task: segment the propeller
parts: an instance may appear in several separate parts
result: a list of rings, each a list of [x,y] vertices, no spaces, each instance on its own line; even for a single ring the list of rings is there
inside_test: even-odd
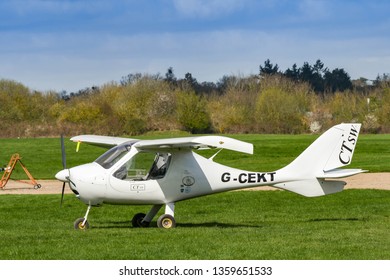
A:
[[[65,150],[64,137],[62,133],[61,136],[61,146],[62,158],[62,162],[63,170],[67,169],[66,168],[66,154]],[[64,180],[62,188],[61,200],[60,207],[62,207],[64,195],[65,187],[66,183]]]

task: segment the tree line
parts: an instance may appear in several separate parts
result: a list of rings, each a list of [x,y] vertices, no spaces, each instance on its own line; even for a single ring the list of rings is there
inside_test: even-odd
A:
[[[362,131],[372,133],[390,133],[390,80],[388,75],[379,76],[371,85],[363,78],[352,82],[342,69],[328,70],[319,59],[313,66],[305,62],[302,67],[293,66],[285,71],[280,71],[278,66],[267,60],[259,68],[259,74],[246,76],[224,76],[217,83],[207,82],[199,83],[189,72],[181,79],[175,76],[173,68],[169,67],[165,75],[133,73],[123,77],[119,82],[109,82],[102,86],[87,88],[74,93],[59,92],[41,92],[33,91],[19,82],[8,80],[0,80],[0,137],[24,137],[57,136],[62,133],[69,136],[88,133],[110,135],[134,135],[154,131],[164,131],[179,130],[197,133],[318,133],[337,123],[344,122],[363,122]],[[350,82],[346,88],[341,82],[332,86],[331,80],[345,81]]]
[[[333,93],[337,91],[343,91],[352,89],[353,85],[349,74],[342,68],[338,68],[331,70],[324,66],[324,63],[318,59],[313,66],[306,62],[305,61],[299,69],[295,63],[294,65],[283,72],[280,71],[278,65],[273,65],[268,58],[264,63],[264,67],[260,65],[260,76],[269,75],[275,75],[277,74],[282,75],[296,82],[307,82],[317,94]]]

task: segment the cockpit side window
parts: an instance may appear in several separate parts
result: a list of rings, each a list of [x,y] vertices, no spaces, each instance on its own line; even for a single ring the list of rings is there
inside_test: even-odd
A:
[[[136,181],[154,179],[160,179],[164,177],[167,171],[170,161],[171,155],[168,153],[159,153],[155,154],[151,153],[144,153],[142,152],[137,154],[133,157],[116,171],[113,175],[115,177],[122,180],[131,180]]]
[[[156,156],[152,166],[148,174],[147,179],[160,179],[164,177],[166,173],[170,163],[171,155],[168,153],[157,153]]]

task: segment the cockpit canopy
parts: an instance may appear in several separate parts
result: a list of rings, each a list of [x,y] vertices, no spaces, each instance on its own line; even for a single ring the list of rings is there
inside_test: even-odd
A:
[[[168,169],[171,157],[170,153],[139,152],[134,155],[125,163],[113,173],[113,176],[118,179],[125,180],[139,180],[160,179],[164,177]],[[130,141],[112,148],[99,157],[94,161],[106,169],[109,169],[127,154],[131,150],[131,146],[138,141]]]
[[[103,168],[108,169],[110,168],[117,162],[126,154],[129,152],[133,144],[137,142],[138,141],[130,141],[123,144],[114,147],[110,149],[103,154],[94,161],[103,167]]]

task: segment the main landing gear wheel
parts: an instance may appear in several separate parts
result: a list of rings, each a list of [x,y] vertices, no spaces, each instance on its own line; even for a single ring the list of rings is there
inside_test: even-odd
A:
[[[85,219],[83,218],[78,218],[74,223],[74,228],[77,230],[85,230],[89,228],[89,224],[88,221],[85,221],[84,225],[83,223]]]
[[[176,222],[173,216],[172,216],[168,214],[163,214],[165,215],[162,215],[158,218],[157,223],[158,227],[161,228],[168,229],[176,227]]]
[[[142,220],[145,218],[146,214],[142,213],[136,213],[132,219],[132,223],[133,227],[149,227],[150,223]]]

